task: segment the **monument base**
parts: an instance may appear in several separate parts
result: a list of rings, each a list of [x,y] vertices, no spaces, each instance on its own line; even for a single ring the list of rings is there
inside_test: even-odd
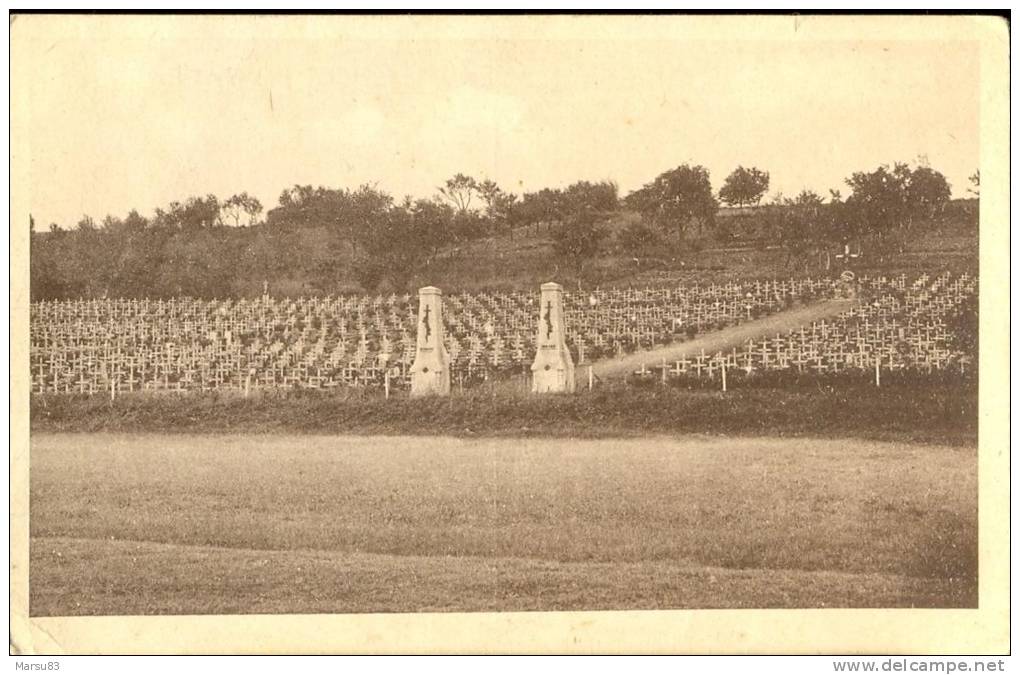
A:
[[[541,349],[532,368],[532,393],[574,393],[576,389],[576,382],[573,362],[569,351],[563,350]]]
[[[412,370],[410,396],[415,397],[434,395],[449,395],[451,388],[449,373],[445,370],[424,367],[417,371]]]

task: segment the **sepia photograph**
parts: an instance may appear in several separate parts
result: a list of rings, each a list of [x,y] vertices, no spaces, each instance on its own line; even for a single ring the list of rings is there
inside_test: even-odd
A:
[[[269,652],[345,651],[712,651],[716,652],[942,650],[939,644],[1002,644],[1008,621],[1008,18],[970,16],[36,15],[11,13],[11,652]],[[283,646],[243,641],[299,616]],[[767,646],[769,617],[790,625],[788,636]],[[683,643],[677,625],[701,637]]]

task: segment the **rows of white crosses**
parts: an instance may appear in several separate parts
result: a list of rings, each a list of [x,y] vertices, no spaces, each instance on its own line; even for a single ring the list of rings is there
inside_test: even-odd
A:
[[[910,282],[905,276],[894,277],[862,278],[859,283],[868,298],[832,320],[822,320],[783,334],[747,341],[742,348],[685,358],[669,363],[643,366],[636,374],[644,377],[708,378],[721,380],[724,368],[733,378],[777,371],[821,374],[854,371],[870,373],[875,369],[921,373],[944,371],[968,372],[976,368],[976,356],[973,352],[974,343],[957,339],[950,323],[957,312],[976,311],[977,278],[966,274],[954,278],[947,274],[932,276],[924,274]]]
[[[414,357],[418,307],[416,297],[392,295],[222,300],[171,299],[167,300],[100,299],[33,303],[31,310],[31,371],[33,391],[95,394],[116,387],[119,391],[378,386],[387,378],[394,387],[407,386]],[[575,362],[584,362],[671,342],[782,309],[795,301],[832,295],[838,287],[832,279],[795,279],[664,288],[598,290],[565,294],[566,335]],[[534,356],[539,293],[533,292],[450,294],[444,297],[444,322],[453,378],[470,382],[527,370]]]

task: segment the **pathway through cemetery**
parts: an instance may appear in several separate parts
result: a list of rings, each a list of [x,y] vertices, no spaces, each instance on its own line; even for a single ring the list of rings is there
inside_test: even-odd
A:
[[[592,364],[594,374],[601,379],[624,377],[640,369],[643,364],[650,368],[665,360],[668,364],[684,357],[689,357],[702,353],[711,354],[743,345],[747,340],[768,337],[796,329],[803,325],[838,315],[850,308],[854,301],[847,299],[833,299],[749,321],[703,335],[691,340],[651,350],[641,351],[618,358],[599,361]],[[587,368],[583,367],[577,370],[578,381],[587,378]]]

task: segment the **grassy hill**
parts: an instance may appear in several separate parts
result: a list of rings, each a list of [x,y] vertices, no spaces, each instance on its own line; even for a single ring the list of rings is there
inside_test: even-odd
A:
[[[677,283],[706,283],[740,279],[827,274],[825,257],[821,252],[803,259],[791,259],[785,249],[758,235],[760,216],[751,209],[722,209],[717,219],[737,221],[726,228],[735,234],[727,239],[694,236],[678,246],[672,242],[639,256],[622,248],[618,235],[629,224],[641,221],[638,214],[624,211],[608,222],[609,233],[602,254],[588,264],[582,281],[554,253],[549,229],[543,226],[519,228],[512,233],[483,239],[446,251],[432,268],[415,280],[421,285],[430,284],[445,288],[463,290],[532,288],[541,283],[554,279],[570,287],[585,286],[619,287]],[[863,256],[853,261],[851,268],[862,274],[895,274],[922,271],[976,271],[979,258],[976,202],[963,200],[954,203],[944,218],[916,223],[899,235],[903,250],[874,248],[862,242]],[[843,270],[842,262],[834,258],[840,249],[831,248],[828,273]]]
[[[32,241],[32,298],[114,297],[124,294],[155,296],[194,295],[202,297],[258,296],[266,283],[274,297],[367,292],[356,272],[357,251],[347,242],[333,242],[326,227],[263,225],[246,228],[220,227],[186,231],[36,233]],[[607,234],[600,253],[584,264],[581,274],[553,251],[553,227],[546,224],[524,226],[492,236],[466,240],[440,250],[400,288],[385,280],[372,292],[409,292],[428,284],[452,291],[529,289],[553,279],[570,288],[617,287],[718,282],[727,280],[833,274],[844,268],[834,257],[839,248],[794,256],[769,233],[763,209],[720,209],[714,227],[692,231],[679,243],[672,235],[639,246],[627,245],[626,229],[641,223],[639,214],[622,209],[606,223]],[[937,220],[916,222],[911,227],[898,230],[882,242],[855,242],[865,253],[851,265],[860,274],[892,274],[917,271],[975,271],[978,263],[977,201],[957,199]]]

